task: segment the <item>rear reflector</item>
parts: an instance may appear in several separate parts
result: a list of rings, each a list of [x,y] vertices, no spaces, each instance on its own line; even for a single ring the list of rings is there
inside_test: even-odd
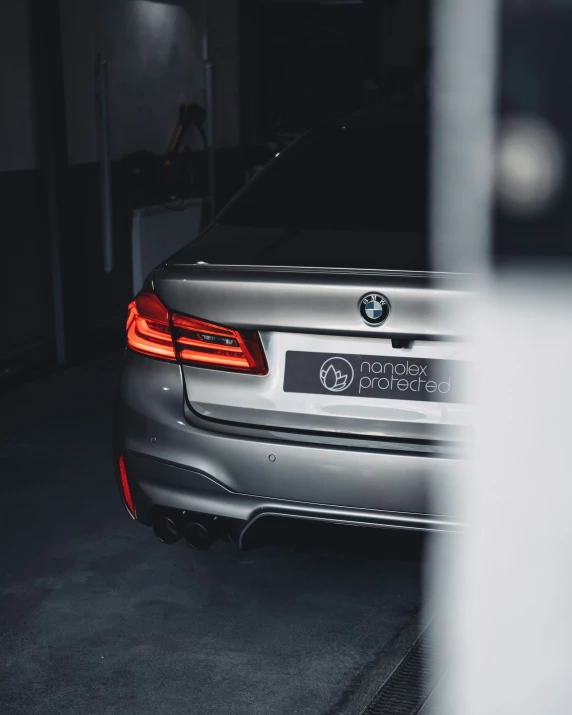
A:
[[[123,496],[129,510],[134,517],[136,516],[135,510],[128,482],[127,477],[124,460],[124,456],[119,456],[119,466]]]
[[[197,366],[262,375],[267,374],[268,369],[260,337],[257,331],[239,331],[175,313],[170,313],[155,294],[146,292],[140,294],[129,306],[127,325],[127,339],[129,347],[134,351],[153,357]]]

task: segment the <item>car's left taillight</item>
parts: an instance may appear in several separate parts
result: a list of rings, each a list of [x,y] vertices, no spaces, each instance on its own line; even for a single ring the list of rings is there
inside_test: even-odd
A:
[[[169,311],[154,293],[142,292],[130,303],[127,324],[127,342],[129,347],[136,352],[155,358],[208,368],[260,375],[265,375],[269,371],[258,331],[240,331],[218,325],[196,318]]]
[[[170,329],[169,312],[154,293],[145,292],[138,295],[136,299],[128,305],[127,332],[127,343],[131,349],[145,355],[175,362],[176,358],[175,349]]]

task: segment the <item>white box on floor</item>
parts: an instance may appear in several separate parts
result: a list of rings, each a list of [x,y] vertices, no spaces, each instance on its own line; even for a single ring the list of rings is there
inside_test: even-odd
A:
[[[203,199],[198,198],[176,203],[136,209],[133,214],[132,237],[132,270],[134,295],[140,291],[147,276],[156,266],[193,241],[199,235],[203,205]]]

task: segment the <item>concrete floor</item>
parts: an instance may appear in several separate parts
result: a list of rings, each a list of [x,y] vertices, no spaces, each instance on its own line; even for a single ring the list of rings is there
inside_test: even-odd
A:
[[[254,548],[242,553],[226,542],[217,542],[209,552],[196,552],[180,543],[170,547],[160,544],[149,529],[130,521],[119,499],[110,459],[110,413],[118,356],[44,377],[0,397],[0,711],[5,715],[95,715],[165,713],[315,715],[360,713],[371,696],[407,651],[419,629],[421,538],[391,532],[329,527],[266,528],[257,535]]]

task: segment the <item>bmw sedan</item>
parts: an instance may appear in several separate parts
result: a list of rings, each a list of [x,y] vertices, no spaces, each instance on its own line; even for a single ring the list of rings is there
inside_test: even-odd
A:
[[[195,241],[154,270],[128,309],[126,348],[120,374],[114,421],[114,452],[121,496],[131,518],[152,527],[161,541],[171,544],[183,537],[195,548],[207,548],[218,536],[232,536],[241,546],[252,524],[273,517],[414,530],[456,530],[460,525],[442,498],[455,483],[455,466],[467,429],[467,410],[463,394],[464,345],[451,308],[466,296],[463,276],[430,272],[427,233],[427,121],[419,112],[372,110],[332,121],[291,144],[250,181]]]

